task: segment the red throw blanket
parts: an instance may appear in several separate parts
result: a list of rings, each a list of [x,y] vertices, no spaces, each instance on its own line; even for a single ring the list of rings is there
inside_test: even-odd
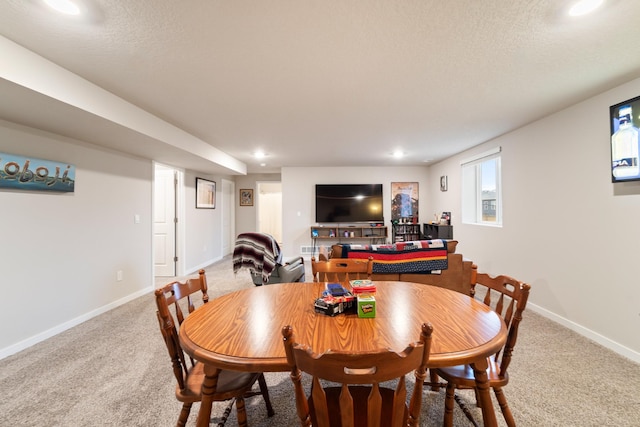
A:
[[[239,235],[236,240],[233,256],[233,270],[236,274],[241,268],[249,268],[252,273],[261,274],[262,278],[263,284],[267,283],[272,272],[281,261],[282,256],[279,246],[275,240],[271,235],[263,233],[244,233]]]

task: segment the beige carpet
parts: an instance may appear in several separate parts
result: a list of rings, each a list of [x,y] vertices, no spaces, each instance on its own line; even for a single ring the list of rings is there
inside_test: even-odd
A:
[[[153,298],[151,293],[6,359],[0,361],[0,426],[174,426],[181,406],[174,397],[174,382],[168,357],[158,329]],[[504,389],[519,426],[619,426],[640,426],[640,366],[532,312],[526,312],[511,367],[511,383]],[[267,419],[263,402],[258,398],[246,402],[250,426],[297,426],[291,382],[286,373],[267,373],[266,377],[277,415]],[[227,258],[207,269],[211,297],[253,286],[247,271],[233,277],[231,259]],[[425,390],[421,426],[442,425],[443,395]],[[456,406],[455,426],[471,425]],[[188,425],[193,426],[199,406],[195,405]],[[235,409],[226,425],[236,426]],[[222,405],[215,405],[213,413],[222,413]],[[472,408],[474,402],[469,394],[464,395]],[[505,423],[498,412],[500,426]],[[164,278],[157,283],[169,282]]]

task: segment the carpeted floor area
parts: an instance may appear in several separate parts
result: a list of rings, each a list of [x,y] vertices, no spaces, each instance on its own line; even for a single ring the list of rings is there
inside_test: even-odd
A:
[[[17,354],[0,361],[0,426],[174,426],[181,406],[174,396],[175,384],[168,356],[158,328],[153,297],[150,293]],[[581,426],[637,426],[640,413],[640,366],[528,310],[524,317],[510,370],[512,379],[505,391],[518,426]],[[287,373],[267,373],[266,377],[276,415],[268,419],[263,401],[259,397],[246,401],[250,426],[298,426],[291,382]],[[214,297],[236,290],[253,286],[248,272],[232,273],[231,256],[207,268],[210,297]],[[442,426],[443,394],[425,390],[421,426]],[[471,426],[457,406],[455,407],[455,426]],[[462,395],[477,416],[480,412],[473,407],[473,396],[466,391]],[[188,425],[194,426],[198,408],[195,404]],[[226,426],[237,425],[234,408]],[[214,414],[222,414],[225,405],[216,404]],[[171,281],[165,278],[157,280],[159,285]],[[505,423],[498,412],[500,426]]]

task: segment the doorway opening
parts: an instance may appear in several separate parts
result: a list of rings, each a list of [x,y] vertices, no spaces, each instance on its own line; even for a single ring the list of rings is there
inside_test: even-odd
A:
[[[256,182],[257,189],[256,208],[257,225],[256,229],[260,232],[270,234],[275,238],[278,243],[282,246],[282,182]]]
[[[221,204],[222,212],[221,218],[222,224],[221,223],[222,237],[221,242],[222,248],[222,256],[231,255],[233,251],[233,246],[236,237],[235,232],[235,182],[221,178],[222,188]]]

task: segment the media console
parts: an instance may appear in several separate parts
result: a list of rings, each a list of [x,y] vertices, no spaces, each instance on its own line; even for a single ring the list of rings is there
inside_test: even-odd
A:
[[[357,225],[353,226],[345,225],[317,225],[310,227],[310,234],[315,246],[318,240],[332,240],[338,242],[355,241],[360,241],[365,240],[369,243],[376,243],[381,244],[387,242],[388,230],[387,226],[363,226]]]

